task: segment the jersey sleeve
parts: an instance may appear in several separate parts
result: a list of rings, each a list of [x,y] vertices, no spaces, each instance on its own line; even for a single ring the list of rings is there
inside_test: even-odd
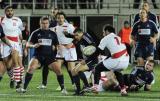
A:
[[[38,42],[37,39],[35,31],[34,33],[33,31],[28,40],[28,42],[29,42],[34,44]]]
[[[152,22],[153,28],[152,27],[153,33],[154,34],[158,34],[159,30],[158,32],[158,28],[154,22]]]
[[[98,48],[101,48],[99,49],[104,50],[107,45],[107,38],[105,37],[100,41],[100,45],[99,43]]]
[[[21,19],[19,17],[18,21],[19,23],[19,27],[20,31],[24,30],[23,24]]]
[[[152,82],[154,79],[152,75],[146,82],[146,84],[150,84],[148,85],[152,84]]]
[[[137,22],[138,23],[137,21],[133,26],[131,34],[132,36],[136,36],[138,29],[137,24],[138,26]]]
[[[139,14],[136,14],[134,18],[133,24],[134,24],[140,19]]]
[[[59,45],[59,43],[57,35],[54,31],[53,33],[55,37],[54,41],[53,41],[52,45]]]
[[[69,33],[73,35],[75,33],[73,33],[75,29],[73,25],[71,24],[69,24],[68,30],[68,34]]]

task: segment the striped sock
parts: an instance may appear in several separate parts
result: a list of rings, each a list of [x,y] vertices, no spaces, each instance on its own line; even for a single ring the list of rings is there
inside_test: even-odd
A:
[[[13,71],[14,79],[16,82],[20,82],[21,80],[21,67],[16,67],[16,69],[15,67]]]
[[[20,76],[21,80],[23,80],[24,74],[24,67],[20,67]]]

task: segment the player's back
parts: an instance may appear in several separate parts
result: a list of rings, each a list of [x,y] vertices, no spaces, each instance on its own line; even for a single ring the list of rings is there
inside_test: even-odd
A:
[[[111,55],[124,50],[126,49],[126,46],[122,43],[121,42],[121,38],[113,33],[112,33],[108,35],[103,38],[101,42],[103,42],[103,44],[105,44],[109,51],[110,51]]]

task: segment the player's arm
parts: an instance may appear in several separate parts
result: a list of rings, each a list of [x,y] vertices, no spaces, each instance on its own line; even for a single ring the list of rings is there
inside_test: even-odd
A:
[[[58,50],[59,43],[58,38],[56,33],[53,34],[55,34],[55,38],[53,42],[52,40],[52,49],[53,51]]]
[[[73,33],[75,29],[73,25],[71,24],[69,24],[68,27],[67,31],[65,31],[63,32],[66,37],[70,38],[74,38],[74,33]]]
[[[5,37],[1,38],[2,41],[10,47],[12,47],[8,39],[4,36]]]
[[[29,48],[37,48],[41,45],[37,42],[37,38],[36,33],[33,32],[29,38],[28,42],[26,43],[26,47]]]
[[[152,34],[150,38],[150,42],[154,44],[154,46],[156,46],[156,42],[158,38],[158,33],[159,35],[158,30],[158,29],[155,23],[153,22],[152,21],[153,28],[152,29],[154,33]]]
[[[2,26],[0,26],[1,39],[4,43],[11,47],[11,45],[8,39],[6,38],[4,33],[3,30]]]

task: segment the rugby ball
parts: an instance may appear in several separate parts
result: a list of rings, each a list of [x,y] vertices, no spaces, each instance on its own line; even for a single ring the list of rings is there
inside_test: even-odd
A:
[[[92,45],[90,45],[83,48],[83,53],[85,56],[89,56],[93,54],[96,50],[96,47]]]

